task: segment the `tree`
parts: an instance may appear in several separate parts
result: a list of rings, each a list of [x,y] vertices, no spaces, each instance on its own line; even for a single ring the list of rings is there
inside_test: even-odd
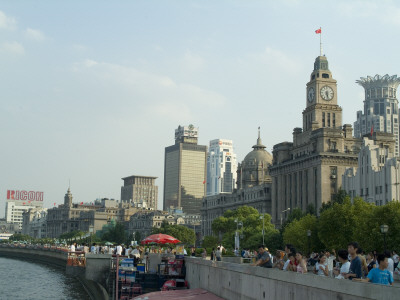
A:
[[[333,204],[337,203],[340,204],[344,204],[347,200],[351,200],[349,196],[345,190],[339,189],[339,190],[334,196],[332,200],[326,203],[322,203],[322,205],[320,209],[320,213],[321,213],[325,210],[333,206]]]
[[[169,235],[179,240],[186,245],[194,245],[195,239],[195,235],[194,230],[193,230],[182,225],[171,225],[167,223],[169,222],[163,222],[160,228],[154,227],[152,229],[152,234],[155,234],[160,233]]]
[[[212,224],[212,228],[215,234],[222,234],[222,244],[227,248],[234,248],[235,234],[237,230],[239,231],[241,247],[255,249],[262,243],[262,233],[263,221],[256,209],[248,206],[242,206],[235,210],[227,210],[224,215],[214,220]],[[278,232],[271,223],[271,216],[268,214],[264,214],[264,222],[265,238],[270,234]],[[240,222],[243,226],[237,226]]]
[[[204,238],[203,242],[202,247],[207,248],[212,248],[217,246],[218,242],[218,241],[217,237],[213,236],[204,236]]]
[[[104,230],[101,236],[101,240],[103,241],[107,241],[112,242],[119,244],[125,243],[127,239],[127,235],[126,233],[124,224],[116,221],[115,226],[110,226],[105,229]]]
[[[318,235],[317,223],[317,219],[315,215],[307,214],[307,215],[298,220],[296,219],[286,226],[283,235],[283,239],[286,244],[291,243],[295,248],[307,253],[310,251],[317,251],[322,250],[323,246],[319,240]],[[311,231],[310,244],[310,250],[309,247],[309,242],[307,232],[309,230]]]
[[[345,200],[344,204],[334,203],[333,206],[323,210],[320,216],[318,224],[318,235],[323,244],[329,249],[346,249],[349,242],[353,241],[353,232],[356,225],[358,225],[355,221],[352,210],[352,205],[349,198]]]

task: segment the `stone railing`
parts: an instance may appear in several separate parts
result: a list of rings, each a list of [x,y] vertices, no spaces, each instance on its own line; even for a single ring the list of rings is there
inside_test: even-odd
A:
[[[324,277],[311,274],[301,274],[273,269],[268,269],[260,267],[255,267],[248,264],[240,264],[224,262],[219,262],[188,257],[185,259],[186,265],[186,279],[189,282],[190,288],[203,288],[221,297],[232,300],[240,300],[289,299],[293,300],[298,299],[328,299],[326,300],[349,299],[353,300],[360,299],[399,299],[400,291],[400,287],[396,286],[392,287],[337,279]]]

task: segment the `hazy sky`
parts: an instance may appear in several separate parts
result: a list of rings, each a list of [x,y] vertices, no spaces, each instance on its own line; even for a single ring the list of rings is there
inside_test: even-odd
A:
[[[263,142],[270,153],[274,144],[292,140],[293,128],[302,126],[302,111],[306,105],[306,85],[319,52],[319,37],[314,31],[322,26],[324,48],[333,76],[338,82],[338,100],[344,111],[343,122],[352,124],[363,104],[363,88],[354,82],[361,76],[399,73],[399,58],[400,2],[392,1],[250,1],[98,1],[28,1],[2,0],[0,6],[0,134],[1,144],[0,167],[0,217],[3,216],[7,189],[44,191],[45,208],[62,203],[70,179],[74,202],[92,201],[99,197],[120,198],[121,178],[131,175],[158,176],[159,206],[162,208],[164,148],[174,143],[174,130],[180,125],[193,124],[199,128],[199,143],[208,145],[210,140],[218,138],[232,139],[240,162],[256,142],[259,125]]]

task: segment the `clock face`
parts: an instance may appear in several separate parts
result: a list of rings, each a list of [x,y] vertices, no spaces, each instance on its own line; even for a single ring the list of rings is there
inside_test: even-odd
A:
[[[331,101],[334,95],[334,92],[332,88],[328,86],[325,86],[321,88],[320,93],[321,97],[325,100],[329,101],[330,99]]]
[[[311,87],[308,89],[307,98],[310,103],[313,102],[315,95],[315,91],[313,87]]]

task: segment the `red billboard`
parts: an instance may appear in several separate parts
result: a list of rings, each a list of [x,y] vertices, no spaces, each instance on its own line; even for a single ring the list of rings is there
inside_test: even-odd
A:
[[[7,200],[19,200],[38,201],[43,201],[43,192],[34,191],[18,190],[7,190]]]

